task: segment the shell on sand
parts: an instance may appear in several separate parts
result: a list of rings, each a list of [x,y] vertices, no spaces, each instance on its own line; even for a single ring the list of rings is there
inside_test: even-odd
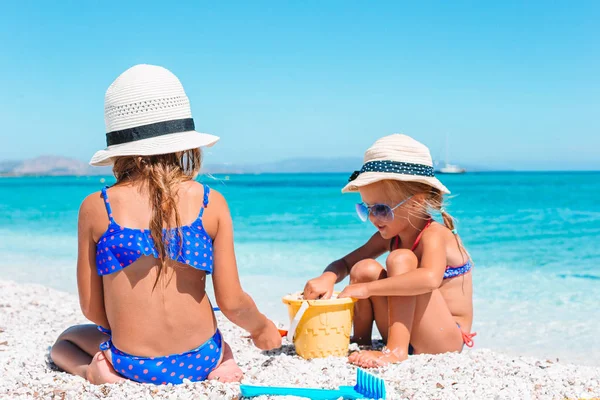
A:
[[[239,395],[239,385],[214,382],[185,383],[175,386],[153,386],[129,381],[122,384],[95,386],[81,378],[57,371],[48,359],[48,350],[60,332],[70,325],[87,322],[79,312],[77,297],[37,285],[23,285],[0,280],[0,398],[38,399],[236,399]],[[600,368],[565,364],[530,358],[517,358],[485,350],[470,350],[461,354],[427,355],[411,356],[408,361],[373,372],[385,380],[389,399],[542,399],[587,398],[600,396]],[[254,384],[332,388],[342,385],[354,385],[356,369],[348,364],[345,358],[330,358],[307,361],[295,356],[292,346],[286,345],[279,351],[262,352],[254,348],[244,332],[219,316],[219,324],[225,338],[232,346],[236,359],[245,374],[244,383]]]

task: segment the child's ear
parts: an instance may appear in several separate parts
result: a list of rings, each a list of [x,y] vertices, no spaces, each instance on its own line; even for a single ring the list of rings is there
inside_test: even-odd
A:
[[[414,201],[417,202],[421,204],[425,202],[426,201],[428,196],[427,195],[426,193],[419,193],[417,194],[412,197],[416,200]]]
[[[427,208],[428,201],[427,203],[428,198],[427,194],[423,193],[420,193],[413,196],[412,207],[415,210],[423,213],[427,213]]]

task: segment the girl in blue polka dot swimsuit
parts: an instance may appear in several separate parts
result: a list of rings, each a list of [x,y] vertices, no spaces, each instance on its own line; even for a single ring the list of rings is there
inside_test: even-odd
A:
[[[219,329],[212,305],[206,293],[206,277],[212,276],[216,302],[225,317],[247,331],[257,348],[268,350],[281,346],[281,336],[275,325],[260,312],[251,298],[241,288],[234,254],[232,222],[227,203],[221,194],[195,181],[201,166],[200,147],[213,145],[219,137],[196,132],[188,100],[179,80],[167,69],[139,64],[120,75],[106,92],[105,111],[107,149],[95,153],[91,165],[112,165],[116,183],[87,197],[79,209],[77,279],[80,303],[83,314],[94,324],[71,327],[61,334],[51,350],[51,359],[62,370],[81,376],[96,384],[113,383],[126,379],[149,384],[179,384],[185,380],[196,381],[215,379],[225,382],[241,380],[242,373]]]
[[[135,381],[147,383],[181,383],[184,378],[191,380],[204,380],[216,367],[221,357],[223,341],[218,329],[209,340],[195,349],[183,353],[161,357],[141,357],[128,354],[116,348],[110,339],[99,346],[100,350],[111,352],[112,364],[116,372]],[[108,230],[97,241],[96,264],[98,275],[102,276],[117,272],[129,266],[143,256],[159,258],[159,254],[151,235],[150,229],[133,229],[121,226],[114,220],[106,187],[101,192],[109,220]],[[210,188],[204,184],[203,204],[198,218],[190,224],[178,228],[180,235],[173,229],[163,233],[172,240],[167,247],[170,259],[210,274],[213,268],[213,241],[203,228],[202,216],[209,203]],[[98,330],[110,337],[111,331],[99,325]]]

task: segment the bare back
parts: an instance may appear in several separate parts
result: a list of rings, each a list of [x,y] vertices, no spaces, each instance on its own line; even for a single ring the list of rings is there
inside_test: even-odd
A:
[[[162,274],[155,287],[159,269],[158,260],[150,256],[142,256],[126,268],[102,277],[105,310],[115,346],[123,351],[134,355],[157,356],[172,354],[193,349],[210,338],[216,330],[216,323],[210,302],[205,292],[207,273],[184,264],[168,260]],[[132,184],[121,184],[107,190],[112,208],[114,220],[121,226],[137,229],[148,229],[148,224],[153,215],[147,192]],[[177,206],[182,226],[196,220],[203,206],[203,185],[190,181],[179,184]],[[102,199],[98,194],[96,207],[99,217],[89,221],[95,243],[105,232],[109,222]],[[210,198],[209,205],[203,213],[202,221],[206,231],[213,239],[218,227],[219,203],[210,204]]]

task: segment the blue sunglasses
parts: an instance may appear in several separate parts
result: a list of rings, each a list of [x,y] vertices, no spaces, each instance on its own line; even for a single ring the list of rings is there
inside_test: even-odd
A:
[[[391,207],[385,204],[375,204],[371,206],[366,205],[364,202],[356,204],[356,211],[359,218],[365,223],[368,219],[370,214],[375,218],[384,222],[389,222],[393,221],[394,217],[394,210],[401,206],[412,198],[411,196],[399,203],[395,206]]]

